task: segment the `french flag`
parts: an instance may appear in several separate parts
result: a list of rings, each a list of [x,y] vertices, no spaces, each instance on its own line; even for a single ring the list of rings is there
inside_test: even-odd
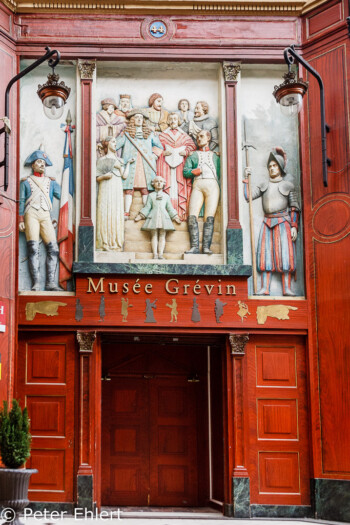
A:
[[[67,288],[67,281],[72,278],[72,271],[75,235],[74,226],[74,199],[73,201],[74,189],[73,154],[71,136],[74,126],[71,126],[71,116],[69,111],[67,116],[66,125],[64,130],[65,134],[64,155],[63,153],[64,161],[61,188],[60,210],[59,215],[57,237],[57,241],[59,245],[59,285],[66,290]]]

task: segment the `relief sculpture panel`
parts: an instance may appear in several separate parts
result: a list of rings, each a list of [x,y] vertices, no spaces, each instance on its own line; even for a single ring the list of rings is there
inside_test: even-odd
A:
[[[198,78],[194,80],[192,68],[186,65],[170,68],[165,67],[166,75],[160,73],[158,67],[151,64],[139,71],[130,65],[119,66],[117,75],[112,65],[106,64],[97,69],[96,164],[96,245],[95,260],[101,262],[132,262],[146,261],[206,264],[224,263],[222,240],[222,219],[221,214],[218,73],[218,66],[205,66],[203,70],[198,69]]]

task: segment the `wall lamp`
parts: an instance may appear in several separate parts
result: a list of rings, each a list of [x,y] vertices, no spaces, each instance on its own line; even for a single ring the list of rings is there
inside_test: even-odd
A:
[[[296,75],[291,68],[295,61],[301,64],[315,77],[318,82],[320,90],[321,131],[322,149],[322,161],[323,181],[324,187],[328,186],[328,168],[331,164],[331,160],[327,158],[327,132],[331,131],[325,120],[325,106],[324,87],[322,79],[318,72],[295,51],[295,47],[293,44],[284,50],[284,59],[288,66],[288,71],[284,76],[284,82],[274,88],[273,94],[276,100],[280,105],[282,113],[291,116],[297,115],[301,111],[303,98],[308,88],[308,83],[300,79],[295,79]]]
[[[9,118],[9,96],[12,85],[48,59],[48,65],[52,68],[52,74],[48,74],[48,81],[43,86],[39,85],[37,92],[42,101],[44,108],[44,112],[50,119],[57,119],[62,116],[65,104],[70,92],[70,88],[65,85],[63,81],[59,83],[59,75],[55,74],[54,69],[60,60],[60,52],[46,47],[46,54],[11,79],[7,86],[5,94],[5,117],[2,118],[4,125],[0,130],[0,135],[5,132],[4,151],[4,158],[0,163],[0,167],[4,167],[4,191],[7,191],[8,185],[9,161],[9,137],[11,130],[11,126]]]

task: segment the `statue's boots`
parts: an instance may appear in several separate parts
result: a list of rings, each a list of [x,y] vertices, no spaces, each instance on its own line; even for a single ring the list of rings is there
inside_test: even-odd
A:
[[[283,295],[288,296],[295,296],[295,294],[291,289],[291,273],[289,272],[284,272],[283,276],[282,277],[282,281]]]
[[[199,248],[199,233],[198,222],[196,216],[190,215],[188,219],[188,227],[190,238],[190,249],[184,253],[191,254],[198,254],[200,253]]]
[[[59,251],[57,242],[53,241],[46,245],[47,254],[46,263],[46,283],[45,290],[50,291],[63,291],[55,282],[55,275],[58,261]]]
[[[40,291],[39,276],[39,241],[34,241],[30,240],[32,241],[27,241],[28,259],[29,269],[32,280],[32,291]]]
[[[261,289],[257,292],[257,295],[270,295],[271,276],[271,272],[263,272],[263,285]]]
[[[214,217],[210,216],[208,217],[207,217],[206,221],[203,226],[203,233],[202,250],[203,254],[211,255],[213,253],[210,249],[210,248],[212,241],[214,229]]]

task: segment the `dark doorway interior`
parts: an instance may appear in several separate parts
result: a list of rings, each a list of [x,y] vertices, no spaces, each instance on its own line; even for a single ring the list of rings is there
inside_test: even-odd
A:
[[[136,343],[133,339],[115,342],[107,341],[103,344],[102,355],[103,378],[102,385],[102,505],[123,506],[193,507],[207,505],[212,498],[216,501],[223,499],[223,464],[222,371],[220,348],[187,341],[161,343],[145,338]],[[213,373],[208,376],[209,369]]]

